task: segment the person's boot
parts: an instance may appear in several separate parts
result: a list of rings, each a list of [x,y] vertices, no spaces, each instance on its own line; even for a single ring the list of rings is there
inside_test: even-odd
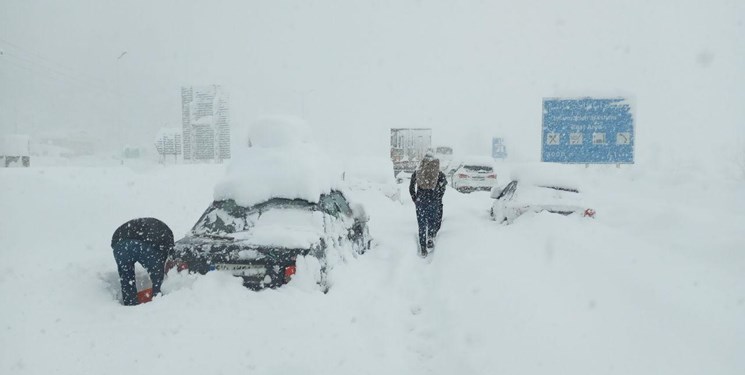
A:
[[[428,254],[426,246],[426,244],[420,244],[419,251],[419,255],[422,257],[426,257]]]

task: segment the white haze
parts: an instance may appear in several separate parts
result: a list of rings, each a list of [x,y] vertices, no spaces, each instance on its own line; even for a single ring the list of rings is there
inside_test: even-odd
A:
[[[387,155],[389,127],[433,127],[435,144],[452,144],[458,153],[488,154],[492,135],[504,136],[514,160],[538,160],[540,145],[541,98],[555,96],[622,95],[634,98],[636,105],[637,161],[655,163],[705,158],[707,162],[730,163],[742,150],[745,119],[745,5],[742,1],[494,1],[174,1],[3,1],[0,9],[0,134],[82,129],[100,137],[113,155],[123,143],[150,145],[160,126],[181,126],[180,85],[221,84],[230,91],[232,127],[237,128],[264,114],[289,114],[304,117],[315,127],[318,138],[335,151],[368,155]]]

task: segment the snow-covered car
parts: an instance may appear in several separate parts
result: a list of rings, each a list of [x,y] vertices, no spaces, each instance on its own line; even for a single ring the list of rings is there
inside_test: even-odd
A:
[[[399,184],[408,184],[411,179],[413,172],[401,171],[396,176],[396,182]]]
[[[176,242],[175,251],[169,262],[170,266],[203,274],[212,271],[225,272],[242,278],[245,286],[255,289],[280,286],[287,283],[293,275],[301,282],[313,279],[325,290],[328,286],[326,274],[336,265],[366,250],[370,245],[367,223],[368,219],[361,204],[352,206],[342,192],[344,171],[314,141],[310,127],[301,119],[285,116],[269,116],[260,118],[252,123],[242,144],[249,146],[236,149],[223,177],[215,185],[212,203],[198,220],[188,235]]]
[[[452,159],[444,169],[443,172],[446,176],[449,181],[452,181],[452,177],[456,171],[456,170],[462,166],[461,162]]]
[[[510,224],[518,217],[527,212],[547,212],[565,215],[577,214],[587,217],[595,217],[595,211],[585,206],[583,198],[579,190],[575,187],[555,184],[551,185],[547,184],[542,185],[514,180],[502,188],[493,188],[491,196],[494,200],[490,213],[491,218],[500,223]]]
[[[490,190],[497,184],[497,175],[491,162],[465,162],[454,171],[451,180],[451,186],[460,192],[470,192],[480,190]]]
[[[368,219],[361,205],[352,207],[341,192],[335,190],[320,196],[317,203],[301,199],[272,198],[265,202],[248,207],[240,206],[232,199],[213,202],[199,219],[187,236],[176,242],[175,251],[168,263],[168,267],[203,274],[216,270],[227,272],[242,278],[245,286],[254,289],[280,286],[289,282],[296,271],[298,257],[309,256],[317,259],[320,268],[317,280],[322,288],[328,288],[326,279],[329,251],[334,248],[350,247],[360,254],[369,249],[371,241],[367,225]]]

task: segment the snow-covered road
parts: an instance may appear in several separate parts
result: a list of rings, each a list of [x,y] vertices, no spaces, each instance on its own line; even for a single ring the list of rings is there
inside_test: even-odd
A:
[[[392,201],[375,189],[352,191],[349,197],[366,205],[376,245],[369,253],[338,266],[332,274],[333,288],[325,296],[299,277],[286,287],[256,293],[242,287],[238,279],[215,273],[201,276],[170,274],[164,286],[165,295],[148,304],[129,308],[117,304],[106,281],[116,276],[109,243],[112,231],[124,221],[137,216],[156,216],[170,225],[177,237],[186,233],[211,200],[214,183],[223,172],[222,166],[203,166],[0,169],[0,374],[226,374],[231,373],[386,374],[740,374],[745,373],[745,191],[743,182],[680,174],[660,175],[657,171],[600,169],[586,171],[592,183],[588,191],[599,213],[596,220],[541,214],[520,218],[511,226],[500,226],[488,219],[488,193],[461,194],[447,190],[444,221],[434,258],[426,261],[416,256],[416,220],[405,190],[401,202]]]

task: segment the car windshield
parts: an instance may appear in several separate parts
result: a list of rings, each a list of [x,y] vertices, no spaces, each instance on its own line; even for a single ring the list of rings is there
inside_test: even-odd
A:
[[[268,209],[281,208],[315,209],[317,205],[301,199],[287,199],[275,198],[248,208],[239,205],[232,199],[218,201],[214,201],[203,214],[192,229],[192,233],[196,235],[231,238],[229,235],[238,232],[244,231],[251,227],[261,214]]]
[[[470,165],[465,165],[463,168],[467,171],[472,172],[487,173],[492,172],[493,168],[488,166]]]
[[[509,200],[511,198],[515,191],[517,187],[517,181],[511,181],[505,188],[501,190],[499,194],[496,196],[492,195],[492,197],[499,200],[500,199],[505,199]]]

